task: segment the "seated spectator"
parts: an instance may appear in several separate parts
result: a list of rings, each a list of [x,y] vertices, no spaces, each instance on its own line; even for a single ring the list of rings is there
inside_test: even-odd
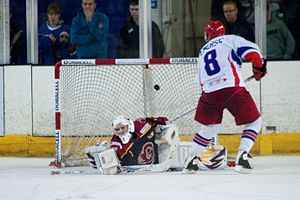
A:
[[[293,55],[295,48],[295,41],[292,35],[285,24],[274,16],[272,16],[272,14],[271,9],[269,5],[267,5],[267,13],[266,11],[267,19],[267,58],[270,59],[291,59]]]
[[[78,13],[78,15],[74,17],[72,22],[71,29],[71,42],[77,45],[77,52],[78,58],[85,59],[103,59],[107,58],[107,38],[109,27],[109,20],[107,16],[101,12],[96,9],[96,0],[82,0],[82,11]]]
[[[76,58],[76,47],[70,43],[69,37],[69,26],[65,25],[61,19],[60,21],[61,12],[59,6],[56,4],[49,4],[47,9],[48,21],[44,24],[39,27],[39,64],[54,64],[61,59]]]
[[[247,21],[243,16],[239,14],[239,10],[237,6],[237,1],[233,0],[225,0],[222,7],[225,20],[224,19],[224,24],[226,28],[226,34],[231,34],[238,35],[250,41],[254,42],[255,38],[254,33],[250,25]]]
[[[120,38],[118,46],[118,57],[121,58],[139,58],[139,7],[138,0],[131,0],[129,9],[131,16],[128,21],[121,29],[120,34]],[[165,48],[161,33],[158,26],[155,22],[152,21],[152,57],[155,58],[159,58],[163,57],[164,52]]]

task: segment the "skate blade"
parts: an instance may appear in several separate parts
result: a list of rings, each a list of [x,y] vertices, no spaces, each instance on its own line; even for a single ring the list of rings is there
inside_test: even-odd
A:
[[[250,174],[251,173],[251,169],[244,168],[244,167],[240,165],[236,165],[234,169],[234,171],[239,173],[246,174]]]
[[[182,174],[196,174],[198,170],[193,170],[183,169],[182,172]]]

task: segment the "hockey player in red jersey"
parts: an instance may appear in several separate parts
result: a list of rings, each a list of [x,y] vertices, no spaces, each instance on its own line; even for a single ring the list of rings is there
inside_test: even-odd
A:
[[[169,149],[173,151],[163,159],[171,159],[166,166],[162,167],[162,171],[171,166],[170,165],[179,144],[179,136],[177,128],[174,124],[168,124],[168,119],[165,117],[159,117],[139,118],[134,121],[125,116],[118,116],[112,123],[113,128],[115,131],[111,139],[110,144],[106,141],[86,149],[86,152],[92,167],[97,168],[105,169],[107,163],[102,162],[103,159],[115,159],[113,154],[116,154],[116,159],[115,166],[109,166],[108,168],[114,167],[113,173],[110,168],[105,174],[113,174],[117,173],[116,169],[120,166],[145,165],[151,165],[160,163],[158,152],[158,146],[156,142],[156,138],[161,138],[169,145]],[[113,149],[113,153],[107,156],[106,150]]]
[[[252,168],[248,160],[249,156],[248,154],[254,144],[255,141],[261,128],[261,118],[255,103],[250,94],[246,89],[244,80],[241,72],[242,58],[252,63],[253,67],[254,78],[258,81],[267,74],[266,66],[266,62],[263,58],[257,45],[238,36],[234,35],[225,35],[225,26],[219,21],[211,21],[204,27],[204,35],[207,43],[200,51],[198,65],[198,72],[199,82],[202,89],[202,93],[199,99],[195,116],[195,120],[202,125],[200,130],[194,135],[192,145],[192,151],[185,162],[184,171],[190,173],[196,172],[199,169],[198,164],[201,159],[199,155],[206,150],[211,141],[217,134],[218,128],[222,121],[223,114],[223,110],[226,109],[234,116],[236,125],[244,125],[244,129],[242,134],[239,148],[237,153],[235,171],[242,173],[249,173]]]

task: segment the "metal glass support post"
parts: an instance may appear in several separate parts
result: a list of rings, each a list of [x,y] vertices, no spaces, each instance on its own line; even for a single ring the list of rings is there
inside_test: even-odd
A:
[[[139,50],[140,58],[151,58],[152,56],[152,28],[151,9],[151,0],[139,0],[139,46],[140,46]]]
[[[37,0],[26,0],[26,21],[27,27],[26,25],[27,33],[27,62],[30,63],[34,64],[38,64],[38,25],[37,4]]]
[[[255,0],[255,39],[256,43],[260,48],[264,57],[266,58],[266,0]]]

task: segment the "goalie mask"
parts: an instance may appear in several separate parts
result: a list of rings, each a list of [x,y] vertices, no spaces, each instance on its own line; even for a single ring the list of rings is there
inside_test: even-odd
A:
[[[130,133],[134,132],[134,125],[133,121],[128,118],[128,117],[123,116],[119,116],[113,121],[112,125],[115,131],[116,131],[116,135],[120,138],[123,144],[127,144],[130,141],[131,137],[132,134]]]
[[[212,39],[219,36],[225,35],[225,27],[221,21],[217,20],[213,21],[208,22],[204,28],[204,38],[206,42],[207,42]]]

